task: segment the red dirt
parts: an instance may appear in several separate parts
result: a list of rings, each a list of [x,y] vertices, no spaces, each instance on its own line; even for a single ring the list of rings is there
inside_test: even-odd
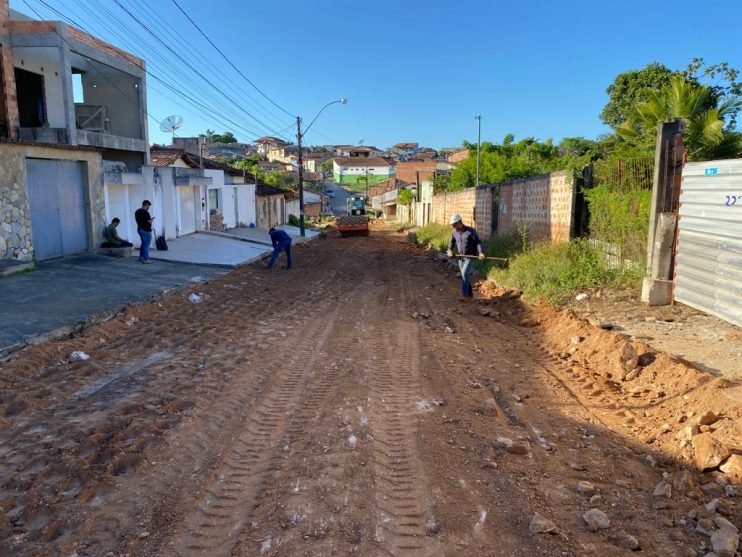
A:
[[[76,338],[31,347],[0,367],[0,506],[0,554],[25,556],[182,555],[627,555],[625,534],[635,536],[645,555],[692,555],[710,550],[709,536],[695,530],[719,516],[741,527],[735,504],[740,488],[718,471],[678,473],[695,460],[693,441],[681,450],[675,434],[711,409],[720,419],[705,429],[727,450],[742,452],[739,386],[703,373],[671,357],[592,326],[570,313],[525,305],[517,294],[485,284],[478,302],[458,302],[455,272],[416,249],[403,236],[375,228],[370,238],[331,238],[296,248],[296,270],[244,268],[192,289],[208,296],[202,304],[188,303],[188,290],[130,310]],[[596,506],[611,520],[608,528],[590,532],[582,516]],[[532,533],[528,527],[536,513],[555,523],[551,533]],[[677,486],[670,497],[652,495],[663,478]],[[91,354],[89,361],[71,364],[65,360],[76,349]],[[636,368],[636,378],[624,382],[620,376]]]

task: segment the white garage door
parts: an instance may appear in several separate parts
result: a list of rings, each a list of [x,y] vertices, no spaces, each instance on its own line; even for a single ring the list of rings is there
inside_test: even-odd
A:
[[[180,236],[192,233],[196,231],[196,206],[197,188],[190,186],[178,186],[178,207],[179,211],[178,234]]]
[[[83,162],[39,159],[27,159],[27,182],[32,228],[32,235],[36,260],[43,260],[85,252],[88,248],[88,223],[85,196],[85,171]]]

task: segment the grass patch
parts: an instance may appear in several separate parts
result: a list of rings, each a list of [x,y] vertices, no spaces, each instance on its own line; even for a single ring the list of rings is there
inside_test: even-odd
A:
[[[592,248],[588,239],[584,238],[556,244],[545,243],[531,244],[525,231],[517,231],[507,235],[493,235],[484,242],[485,253],[489,256],[509,258],[509,267],[486,261],[476,263],[477,270],[503,286],[522,289],[530,299],[547,301],[554,304],[562,302],[574,295],[575,291],[612,287],[625,287],[638,288],[644,273],[641,267],[626,269],[611,268],[606,262],[606,256],[601,250]],[[428,245],[440,251],[446,251],[452,228],[437,224],[429,224],[414,232],[414,238],[419,244]]]
[[[430,245],[431,247],[440,251],[445,251],[452,234],[452,230],[451,227],[433,223],[431,223],[416,231],[414,234],[415,241],[422,245]]]
[[[637,287],[641,280],[642,272],[613,269],[606,266],[604,255],[591,248],[588,239],[578,239],[570,242],[554,244],[539,244],[511,258],[508,269],[494,268],[489,269],[488,276],[500,284],[521,289],[531,298],[543,300],[552,303],[559,303],[572,296],[575,291],[614,286],[624,286]]]

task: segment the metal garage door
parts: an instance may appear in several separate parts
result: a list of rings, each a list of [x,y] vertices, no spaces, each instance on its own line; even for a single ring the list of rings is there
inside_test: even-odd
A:
[[[196,230],[196,188],[189,186],[177,186],[178,193],[179,215],[179,236],[195,232]]]
[[[39,159],[27,159],[27,181],[35,258],[41,260],[70,255],[87,251],[88,247],[88,228],[84,190],[85,174],[82,162]]]
[[[684,167],[681,188],[674,293],[674,299],[738,325],[742,326],[742,235],[742,159],[733,160],[689,163]]]

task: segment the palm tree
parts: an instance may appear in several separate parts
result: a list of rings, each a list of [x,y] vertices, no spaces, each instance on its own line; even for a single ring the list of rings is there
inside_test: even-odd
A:
[[[725,129],[725,117],[742,106],[742,97],[732,96],[721,99],[717,106],[712,90],[708,87],[690,82],[679,76],[674,76],[668,85],[657,91],[650,92],[646,101],[637,103],[626,121],[616,126],[616,131],[621,138],[631,144],[652,149],[656,134],[657,124],[679,118],[686,120],[686,129],[684,140],[686,151],[690,160],[706,160],[736,157],[742,152],[742,136],[734,130]]]

